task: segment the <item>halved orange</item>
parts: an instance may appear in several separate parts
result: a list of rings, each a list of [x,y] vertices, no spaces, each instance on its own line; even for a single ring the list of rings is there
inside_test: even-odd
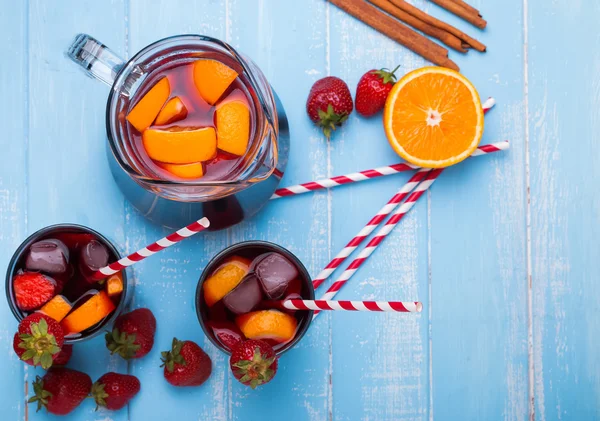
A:
[[[405,160],[421,167],[440,168],[456,164],[471,155],[478,146],[482,136],[484,127],[484,116],[479,94],[469,80],[455,70],[439,67],[424,67],[407,74],[393,86],[386,102],[383,119],[385,132],[391,147]]]

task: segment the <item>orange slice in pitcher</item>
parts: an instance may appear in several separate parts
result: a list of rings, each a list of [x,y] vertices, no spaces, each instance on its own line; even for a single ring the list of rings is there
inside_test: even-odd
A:
[[[224,151],[239,156],[244,155],[248,146],[250,131],[250,112],[247,105],[241,101],[237,100],[229,101],[225,100],[218,105],[216,111],[217,139],[217,148]]]
[[[262,310],[248,313],[237,317],[235,322],[247,339],[269,339],[281,343],[289,341],[294,337],[297,327],[297,321],[295,317],[281,312],[277,310]]]
[[[170,86],[167,78],[163,77],[140,99],[126,117],[129,122],[141,133],[151,125],[163,107],[170,94]]]
[[[217,152],[217,143],[215,130],[211,127],[207,127],[195,129],[190,129],[178,127],[172,127],[167,130],[153,129],[144,130],[142,137],[144,146],[150,158],[157,161],[174,164],[186,164],[204,161],[214,158]]]
[[[174,97],[168,101],[160,111],[154,123],[157,125],[164,125],[169,124],[182,119],[187,116],[187,109],[179,97]]]
[[[230,85],[237,77],[238,73],[226,65],[218,61],[210,59],[200,59],[194,62],[193,75],[195,85],[199,93],[204,100],[213,106],[227,89]]]
[[[479,95],[473,86],[466,78],[456,71],[440,67],[426,67],[406,74],[392,89],[386,101],[383,118],[385,133],[392,148],[406,161],[422,167],[439,168],[450,166],[463,160],[472,154],[479,144],[483,133],[484,125],[483,111]]]
[[[201,162],[194,162],[196,163],[184,164],[180,164],[158,163],[158,165],[175,176],[186,179],[194,179],[201,178],[204,174],[204,170]]]

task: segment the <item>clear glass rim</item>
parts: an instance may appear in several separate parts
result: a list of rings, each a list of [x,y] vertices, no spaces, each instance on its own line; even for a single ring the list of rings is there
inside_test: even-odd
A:
[[[119,152],[116,141],[113,135],[114,129],[111,116],[111,105],[115,95],[119,91],[114,87],[121,84],[128,70],[132,69],[140,57],[150,52],[163,44],[173,41],[200,41],[213,43],[226,50],[238,61],[254,90],[261,108],[265,120],[256,129],[257,135],[264,134],[266,126],[274,127],[274,116],[267,105],[267,101],[261,90],[253,72],[249,67],[245,59],[230,45],[218,39],[209,36],[194,34],[183,34],[163,38],[152,43],[142,49],[126,62],[118,73],[108,96],[106,108],[106,130],[112,154],[120,167],[136,180],[150,184],[167,187],[171,186],[178,187],[232,187],[240,184],[240,180],[210,181],[205,182],[180,180],[176,181],[153,178],[140,173],[123,160]],[[256,149],[255,154],[259,152],[260,148]],[[249,162],[257,158],[255,156]]]

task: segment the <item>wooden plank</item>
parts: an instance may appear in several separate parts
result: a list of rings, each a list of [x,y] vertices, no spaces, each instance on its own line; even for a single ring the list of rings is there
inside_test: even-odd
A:
[[[0,53],[6,64],[0,67],[0,90],[6,99],[0,106],[5,134],[0,155],[0,269],[5,270],[15,249],[25,237],[27,233],[27,187],[28,175],[27,170],[28,140],[28,74],[29,66],[27,45],[28,39],[28,8],[25,2],[6,3],[4,11],[0,16],[0,34],[4,41],[0,46]],[[0,404],[7,419],[23,420],[27,410],[24,397],[27,393],[27,375],[24,371],[24,365],[12,351],[13,336],[17,328],[17,323],[8,306],[6,299],[1,299],[0,304],[0,344],[6,351],[6,359],[2,365],[3,381],[5,385],[0,396]]]
[[[29,142],[28,231],[32,232],[47,225],[62,222],[76,222],[96,229],[115,241],[120,248],[124,246],[123,224],[124,218],[123,199],[111,177],[105,157],[106,140],[104,114],[108,88],[84,76],[76,66],[63,55],[77,31],[86,31],[114,48],[117,53],[122,54],[125,36],[124,1],[113,2],[111,7],[96,1],[84,1],[64,3],[60,5],[33,0],[29,3],[29,67]],[[101,336],[74,347],[74,354],[69,366],[87,372],[94,380],[107,371],[126,372],[126,363],[117,357],[110,357]],[[114,420],[127,420],[127,411],[112,413],[104,411],[94,412],[95,404],[90,399],[64,419],[108,418]],[[45,412],[29,411],[29,419],[46,419]],[[43,371],[27,369],[29,380]]]
[[[583,420],[599,419],[600,373],[598,298],[600,291],[596,275],[600,268],[599,221],[598,183],[600,179],[598,146],[600,125],[598,110],[600,99],[600,78],[598,74],[600,58],[596,25],[600,17],[600,5],[596,2],[576,2],[560,1],[549,3],[536,0],[529,0],[527,25],[529,64],[528,74],[529,104],[528,108],[531,200],[531,281],[533,288],[533,340],[536,420],[578,419]]]
[[[229,369],[225,355],[216,349],[204,335],[197,320],[194,303],[195,290],[201,271],[215,253],[227,245],[227,233],[200,234],[166,250],[136,266],[135,296],[131,304],[131,308],[148,307],[153,311],[157,320],[157,331],[154,348],[144,359],[132,361],[129,371],[140,379],[143,391],[130,405],[130,420],[135,421],[159,419],[190,419],[229,420]],[[170,0],[154,2],[150,7],[147,1],[133,0],[130,4],[129,50],[132,55],[150,43],[168,36],[187,33],[196,33],[225,38],[225,0],[174,1]],[[170,349],[173,337],[198,343],[212,359],[213,371],[209,381],[201,387],[185,388],[175,388],[164,380],[160,360],[160,352]],[[136,250],[171,232],[150,223],[127,202],[126,207],[127,244],[130,251]]]
[[[340,312],[323,316],[330,319],[332,332],[333,402],[333,420],[426,420],[429,412],[429,353],[427,311],[419,315],[363,313],[359,314]],[[428,301],[427,266],[427,224],[426,201],[422,200],[390,235],[337,296],[343,299],[410,300]],[[393,68],[400,63],[399,75],[424,65],[424,60],[330,5],[329,22],[331,41],[329,58],[331,75],[340,77],[348,83],[353,96],[359,79],[367,70],[384,67]],[[332,190],[332,254],[337,253],[391,197],[409,179],[410,173]],[[399,158],[389,146],[383,132],[380,115],[366,119],[354,113],[344,127],[330,141],[332,170],[335,175],[401,162]]]
[[[432,7],[432,13],[479,37],[488,47],[488,52],[482,55],[473,52],[457,59],[464,74],[473,81],[483,99],[493,94],[499,103],[486,118],[486,127],[482,144],[507,139],[511,140],[511,150],[506,153],[469,160],[446,171],[431,189],[431,224],[430,228],[431,268],[432,383],[433,416],[445,419],[496,419],[525,420],[528,415],[527,291],[526,256],[524,136],[523,100],[522,3],[515,0],[508,2],[487,2],[480,7],[490,23],[486,31],[480,32],[437,7]]]
[[[227,40],[257,63],[281,98],[287,113],[291,130],[290,158],[282,186],[324,177],[328,174],[328,147],[305,114],[305,100],[312,83],[325,74],[328,39],[325,23],[325,5],[323,1],[300,2],[284,2],[273,0],[252,2],[237,0],[228,2]],[[233,380],[231,386],[231,419],[243,420],[258,417],[266,419],[308,420],[317,421],[327,419],[330,408],[330,381],[329,328],[325,322],[312,326],[300,344],[280,358],[278,375],[269,385],[253,391]],[[314,277],[326,265],[329,252],[329,204],[327,192],[276,200],[254,218],[230,230],[231,242],[253,239],[262,239],[274,242],[288,248],[299,257]]]

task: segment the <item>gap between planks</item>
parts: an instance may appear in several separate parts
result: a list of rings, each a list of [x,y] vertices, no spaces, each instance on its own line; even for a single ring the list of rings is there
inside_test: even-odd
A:
[[[528,17],[528,0],[523,0],[523,79],[525,134],[525,149],[524,153],[525,157],[526,209],[526,261],[527,275],[526,279],[527,285],[527,344],[528,366],[528,391],[529,397],[528,401],[529,421],[535,421],[535,377],[534,357],[533,344],[533,323],[532,254],[531,243],[532,239],[531,228],[531,203],[530,180],[530,148],[529,91],[528,62],[529,56]]]

